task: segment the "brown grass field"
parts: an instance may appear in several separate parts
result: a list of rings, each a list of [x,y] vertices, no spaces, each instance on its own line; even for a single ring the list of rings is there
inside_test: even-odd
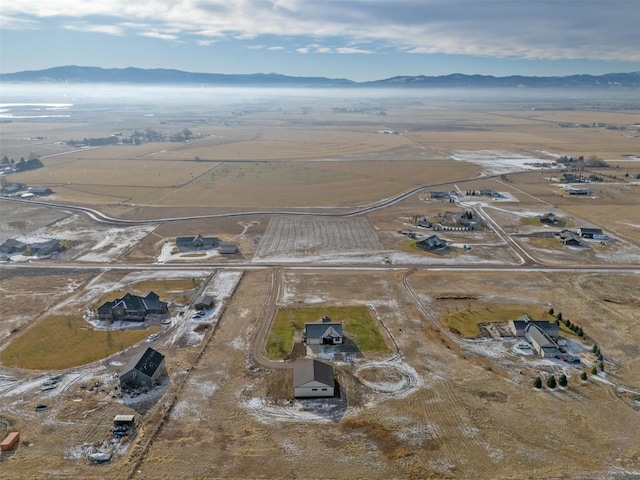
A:
[[[52,187],[51,201],[93,206],[115,217],[145,219],[253,211],[252,216],[186,220],[143,231],[140,241],[102,264],[77,259],[115,229],[81,215],[0,202],[0,238],[57,236],[91,229],[94,236],[75,240],[78,250],[40,264],[0,265],[0,436],[17,429],[26,443],[0,457],[0,478],[167,479],[329,478],[546,479],[636,478],[640,473],[640,276],[633,270],[614,272],[610,266],[637,266],[640,255],[640,187],[624,173],[639,174],[639,137],[637,129],[559,127],[560,123],[630,125],[639,119],[636,102],[603,104],[552,98],[454,99],[414,95],[404,98],[269,98],[180,107],[141,104],[127,111],[116,105],[78,111],[75,118],[58,122],[13,122],[1,126],[2,154],[19,158],[32,152],[45,156],[43,169],[9,176],[7,180]],[[353,308],[368,312],[388,350],[366,350],[356,363],[329,359],[341,390],[339,397],[315,402],[292,399],[292,361],[282,360],[271,369],[257,363],[255,353],[277,329],[262,331],[277,291],[273,312],[313,309],[313,318]],[[303,221],[280,240],[290,246],[292,264],[263,261],[253,255],[279,220],[268,211],[308,207],[314,214],[344,211],[404,192],[419,185],[429,185],[422,193],[365,216],[372,261],[350,265],[358,244],[333,263],[305,263],[305,251],[325,251]],[[492,190],[510,193],[516,201],[477,200],[504,233],[546,267],[517,270],[518,258],[495,230],[441,233],[452,243],[473,245],[470,254],[457,247],[446,257],[417,252],[397,229],[412,229],[410,218],[472,208],[429,198],[428,190]],[[607,181],[590,185],[592,197],[571,197],[558,186],[561,170],[483,175],[481,165],[454,161],[448,156],[455,150],[498,150],[526,154],[549,162],[550,154],[606,158],[610,166],[593,170]],[[521,314],[550,319],[549,308],[585,329],[583,339],[561,328],[580,364],[522,354],[514,346],[521,339],[476,337],[477,322],[505,321]],[[122,332],[91,331],[80,312],[124,291],[128,285],[141,295],[151,289],[176,301],[172,324]],[[117,374],[135,352],[149,345],[165,354],[168,377],[149,397],[130,401],[119,398]],[[189,143],[160,143],[75,150],[55,142],[149,128],[171,133],[188,127],[203,138]],[[241,253],[233,258],[194,256],[165,266],[156,264],[162,246],[179,236],[201,233],[239,242]],[[599,226],[616,241],[584,250],[560,248],[554,239],[526,236],[552,230],[531,220],[552,211],[572,227]],[[211,289],[223,273],[242,272],[242,279],[215,319],[191,320],[188,302],[205,277],[214,272]],[[105,465],[93,465],[86,456],[111,435],[113,415],[136,413],[137,435]],[[567,374],[568,387],[534,389],[534,377]],[[64,383],[53,392],[40,391],[42,382],[60,372]],[[604,355],[604,373],[591,374],[598,361],[590,350],[596,342]],[[356,223],[344,217],[331,233],[339,237]],[[296,360],[308,352],[299,342],[293,346]],[[156,330],[160,335],[152,344],[142,341]],[[336,112],[335,107],[358,108],[358,113]],[[388,129],[399,135],[376,133]]]

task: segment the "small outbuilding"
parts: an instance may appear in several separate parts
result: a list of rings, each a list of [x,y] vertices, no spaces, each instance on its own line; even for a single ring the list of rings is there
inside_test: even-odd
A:
[[[592,228],[582,227],[578,229],[578,235],[583,238],[600,238],[604,236],[602,229],[598,228]]]
[[[19,432],[15,431],[9,433],[0,443],[0,451],[11,451],[16,445],[20,440],[20,436]]]
[[[220,242],[219,245],[219,253],[224,254],[234,254],[237,252],[238,248],[236,243],[234,242]]]
[[[114,426],[133,426],[135,423],[135,416],[133,415],[125,415],[121,414],[115,416],[113,422],[114,422]]]
[[[333,397],[335,393],[335,381],[333,373],[333,367],[320,361],[311,359],[298,364],[294,368],[293,379],[294,397]]]
[[[552,225],[557,223],[557,220],[555,214],[551,213],[546,213],[540,217],[540,222],[544,224]]]
[[[120,380],[121,388],[133,388],[152,387],[156,382],[163,370],[165,365],[165,356],[150,347],[136,355],[125,365],[120,374]]]
[[[195,300],[194,304],[194,308],[199,310],[211,309],[214,305],[214,298],[210,295],[202,294]]]

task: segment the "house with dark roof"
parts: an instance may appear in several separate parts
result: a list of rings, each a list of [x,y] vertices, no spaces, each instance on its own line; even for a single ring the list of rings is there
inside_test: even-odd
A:
[[[44,256],[49,255],[56,252],[61,249],[60,241],[56,239],[52,239],[50,240],[31,244],[30,247],[32,255],[40,256]]]
[[[590,188],[570,188],[566,190],[570,195],[583,196],[588,196],[592,194],[592,192]]]
[[[114,321],[137,321],[144,322],[148,314],[162,314],[167,313],[168,309],[167,303],[159,300],[159,296],[153,292],[149,292],[145,298],[128,293],[124,296],[111,302],[106,302],[97,309],[98,318],[101,320]]]
[[[7,254],[19,253],[23,251],[27,248],[26,244],[15,239],[8,239],[0,245],[0,252]]]
[[[450,194],[449,192],[439,191],[431,191],[430,194],[430,198],[435,199],[448,199],[450,198]]]
[[[579,235],[573,231],[567,230],[563,230],[560,232],[556,232],[553,234],[559,241],[565,245],[572,246],[582,246],[583,244],[581,239]]]
[[[540,217],[540,222],[544,224],[550,225],[558,223],[555,214],[551,213],[546,213]]]
[[[427,251],[432,251],[441,249],[446,247],[446,241],[440,238],[434,234],[418,242],[416,242],[416,246],[421,249]]]
[[[293,378],[294,397],[332,397],[335,393],[335,381],[333,373],[333,367],[320,361],[311,359],[298,364],[294,367]]]
[[[195,236],[181,237],[176,237],[176,245],[180,251],[202,250],[206,250],[216,248],[219,246],[219,239],[216,237],[204,237],[200,234]]]
[[[604,235],[602,229],[598,228],[590,228],[582,227],[578,229],[578,235],[583,238],[600,238],[604,237]]]
[[[307,345],[320,345],[327,344],[331,345],[342,344],[344,341],[344,336],[341,322],[332,322],[329,317],[323,317],[322,319],[316,322],[305,324],[305,329],[304,340]]]
[[[139,352],[128,362],[122,370],[119,377],[121,388],[126,389],[147,387],[149,388],[153,386],[162,372],[165,366],[165,356],[150,347],[143,351]]]
[[[559,327],[557,323],[544,320],[534,320],[526,314],[517,319],[509,321],[508,324],[509,329],[514,336],[519,337],[524,337],[527,329],[529,325],[535,325],[542,330],[553,339],[557,339],[559,336]]]

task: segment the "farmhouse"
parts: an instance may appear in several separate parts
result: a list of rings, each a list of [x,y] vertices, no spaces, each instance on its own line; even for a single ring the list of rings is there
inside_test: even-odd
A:
[[[141,297],[128,293],[124,296],[111,302],[106,302],[97,309],[98,317],[101,320],[118,321],[144,321],[149,314],[162,314],[168,311],[167,303],[159,300],[158,295],[153,292],[149,292],[146,297]]]
[[[7,239],[0,247],[0,252],[7,254],[19,253],[23,251],[27,248],[26,244],[15,239]]]
[[[555,322],[551,322],[544,320],[533,320],[527,315],[523,315],[522,317],[508,322],[509,329],[514,336],[519,337],[525,337],[528,326],[535,325],[552,338],[557,339],[559,336],[559,327]]]
[[[596,238],[596,239],[605,237],[604,236],[603,231],[599,228],[590,228],[582,227],[578,229],[578,235],[583,238]]]
[[[540,222],[547,225],[556,224],[557,220],[555,214],[551,213],[546,213],[540,217]]]
[[[330,397],[334,396],[335,390],[335,383],[332,366],[316,360],[307,360],[294,367],[293,379],[294,397]]]
[[[308,345],[320,345],[327,344],[334,345],[343,343],[344,339],[343,331],[341,322],[332,322],[329,317],[324,317],[317,322],[309,323],[305,323],[305,343]]]
[[[430,193],[430,198],[435,199],[448,199],[451,197],[450,196],[449,192],[437,191],[433,191],[431,192]]]
[[[120,383],[122,389],[133,388],[152,387],[156,382],[163,370],[165,365],[165,356],[151,348],[147,348],[146,350],[138,353],[129,361],[121,371],[120,376]]]
[[[54,239],[43,242],[34,243],[30,245],[32,255],[43,256],[49,255],[56,252],[60,249],[60,241],[56,239]]]
[[[216,248],[219,246],[219,239],[216,237],[204,237],[200,234],[193,237],[176,237],[176,244],[180,251],[198,250],[204,250]]]
[[[440,238],[435,234],[422,240],[416,243],[417,247],[423,250],[430,251],[441,249],[446,247],[446,241]]]

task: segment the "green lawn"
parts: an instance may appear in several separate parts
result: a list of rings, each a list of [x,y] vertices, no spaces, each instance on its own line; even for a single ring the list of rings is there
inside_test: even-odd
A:
[[[388,348],[373,319],[368,308],[364,306],[353,306],[349,307],[295,307],[279,308],[266,345],[267,354],[274,359],[284,359],[290,354],[293,348],[295,332],[304,329],[306,323],[314,322],[325,316],[330,317],[333,322],[343,322],[343,333],[352,340],[362,352],[377,352],[384,351]]]
[[[93,330],[92,326],[77,316],[65,316],[61,315],[45,317],[40,320],[23,334],[13,340],[8,347],[0,352],[0,360],[4,366],[8,366],[39,370],[56,370],[69,368],[93,362],[109,356],[143,340],[151,334],[159,331],[160,327],[153,327],[143,330]]]

